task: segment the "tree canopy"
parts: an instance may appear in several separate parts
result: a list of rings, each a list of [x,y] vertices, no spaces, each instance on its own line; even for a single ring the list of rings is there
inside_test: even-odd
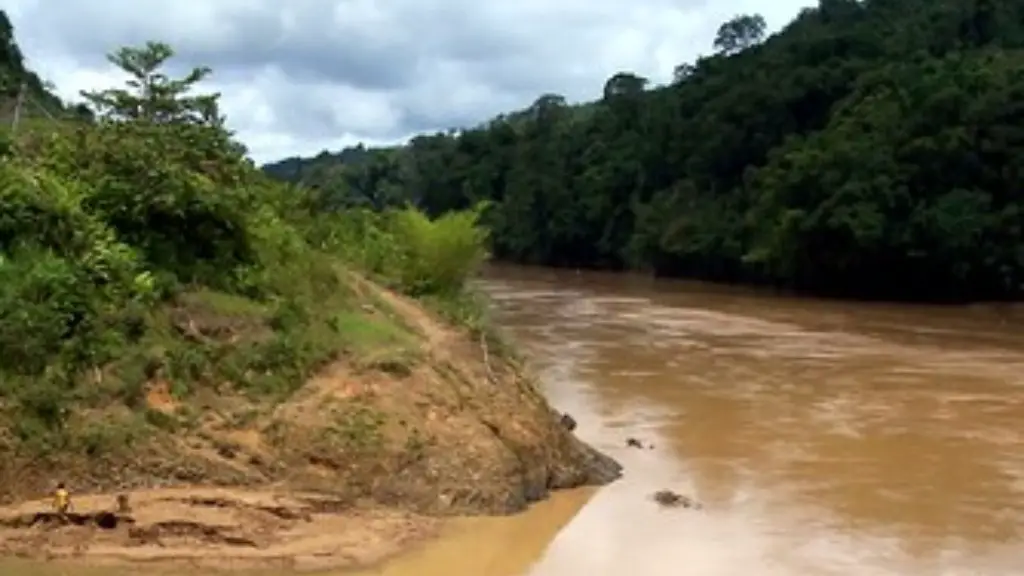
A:
[[[190,93],[197,85],[211,74],[212,70],[206,66],[194,68],[184,78],[172,79],[162,72],[162,67],[174,54],[174,50],[165,43],[151,41],[141,47],[123,47],[108,56],[108,61],[130,76],[125,88],[111,88],[99,91],[81,91],[82,95],[97,113],[104,117],[158,123],[191,123],[222,126],[223,120],[218,107],[219,94],[207,94],[195,95]]]
[[[746,49],[758,43],[762,40],[766,30],[767,24],[762,16],[756,15],[739,15],[721,25],[718,30],[713,45],[715,49],[725,54],[733,54]]]
[[[318,188],[325,206],[412,204],[438,215],[486,200],[493,202],[485,217],[497,258],[544,265],[648,270],[657,274],[724,281],[768,283],[795,289],[849,297],[923,300],[1018,299],[1024,290],[1024,202],[1018,158],[1024,153],[1024,3],[1016,0],[822,0],[768,38],[760,15],[739,15],[720,26],[710,55],[677,65],[670,86],[654,86],[629,70],[613,74],[596,102],[570,106],[557,94],[542,95],[532,106],[471,129],[417,137],[406,147],[375,150],[358,149],[266,166],[269,174]]]

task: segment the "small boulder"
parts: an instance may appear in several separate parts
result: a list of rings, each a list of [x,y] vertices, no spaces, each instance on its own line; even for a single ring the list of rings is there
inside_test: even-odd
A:
[[[570,432],[572,432],[576,429],[577,425],[576,421],[571,415],[567,413],[563,413],[560,419],[560,424]]]
[[[703,507],[700,503],[691,498],[669,490],[661,490],[653,494],[652,498],[660,505],[664,507],[679,507],[698,510]]]
[[[626,446],[631,448],[653,450],[655,445],[651,443],[646,444],[640,440],[632,437],[626,438]]]

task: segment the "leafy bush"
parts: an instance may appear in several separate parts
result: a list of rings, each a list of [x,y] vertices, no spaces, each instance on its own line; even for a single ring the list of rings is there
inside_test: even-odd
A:
[[[412,296],[457,296],[487,257],[487,231],[478,223],[485,206],[481,205],[472,210],[448,213],[432,220],[420,211],[411,208],[374,212],[364,209],[353,209],[320,217],[310,230],[310,241],[314,245],[333,252],[396,288]]]
[[[5,162],[0,168],[0,202],[5,208],[0,218],[0,368],[22,374],[40,373],[56,358],[75,367],[98,364],[108,360],[128,325],[127,317],[138,304],[148,304],[153,296],[153,287],[134,250],[118,240],[113,230],[85,209],[86,189],[80,185],[66,184],[45,171]]]
[[[374,212],[364,209],[353,209],[348,211],[319,214],[313,217],[307,228],[307,233],[310,243],[317,248],[339,256],[342,260],[354,264],[363,271],[382,279],[393,279],[400,267],[401,249],[388,227],[386,214]]]
[[[453,295],[461,291],[466,281],[479,267],[486,257],[485,249],[487,234],[478,224],[480,213],[484,210],[482,206],[472,211],[449,212],[434,220],[430,220],[424,213],[409,208],[389,213],[388,227],[399,248],[399,268],[397,278],[402,288],[412,295]]]

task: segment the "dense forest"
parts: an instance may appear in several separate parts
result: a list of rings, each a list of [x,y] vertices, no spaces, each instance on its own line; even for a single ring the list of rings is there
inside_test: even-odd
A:
[[[946,301],[1019,298],[1024,290],[1024,165],[1014,160],[1024,154],[1024,0],[821,0],[770,37],[760,15],[738,16],[719,27],[711,55],[677,66],[672,84],[652,87],[647,79],[625,70],[610,77],[598,101],[574,106],[557,94],[543,94],[528,108],[469,129],[419,136],[405,146],[375,150],[360,147],[309,159],[292,158],[264,167],[271,175],[318,189],[322,210],[359,204],[379,208],[410,202],[436,215],[488,201],[484,219],[491,232],[494,256],[510,261],[545,265],[643,270],[660,275],[763,284],[833,296]]]

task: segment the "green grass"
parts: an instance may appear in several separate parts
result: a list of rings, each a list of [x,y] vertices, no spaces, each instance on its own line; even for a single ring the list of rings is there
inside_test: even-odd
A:
[[[242,296],[200,288],[196,291],[182,294],[179,299],[184,306],[197,311],[208,311],[219,316],[227,318],[236,318],[248,320],[269,318],[271,310],[268,305]]]
[[[473,338],[481,339],[488,344],[489,353],[495,356],[511,360],[519,360],[516,349],[492,318],[489,303],[484,295],[468,287],[456,293],[448,295],[429,296],[422,299],[423,304],[434,311],[451,324],[467,328]]]
[[[403,327],[387,318],[382,316],[352,311],[345,311],[335,314],[330,320],[332,328],[342,335],[347,349],[356,354],[363,354],[370,353],[381,348],[414,346],[416,342],[416,337]]]

